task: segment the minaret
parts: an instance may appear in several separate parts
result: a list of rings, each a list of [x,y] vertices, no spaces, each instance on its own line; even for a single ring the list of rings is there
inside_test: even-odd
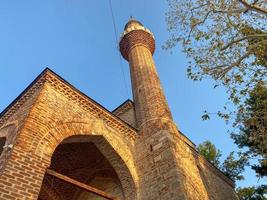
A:
[[[131,18],[125,27],[120,40],[120,50],[123,57],[129,62],[131,75],[133,97],[134,99],[137,124],[139,131],[139,139],[136,143],[135,152],[136,150],[136,161],[138,172],[140,179],[140,200],[162,199],[175,200],[177,199],[182,200],[209,200],[208,195],[198,168],[198,161],[194,152],[194,149],[179,132],[176,127],[169,108],[158,76],[153,58],[153,54],[155,50],[155,40],[153,34],[138,21]]]
[[[122,34],[120,42],[120,50],[123,57],[129,62],[131,75],[132,86],[132,90],[135,106],[136,113],[137,123],[138,128],[141,129],[154,122],[159,125],[158,121],[172,122],[172,116],[165,97],[162,89],[153,58],[153,54],[155,50],[155,40],[153,34],[138,21],[131,18],[125,26],[124,31]]]

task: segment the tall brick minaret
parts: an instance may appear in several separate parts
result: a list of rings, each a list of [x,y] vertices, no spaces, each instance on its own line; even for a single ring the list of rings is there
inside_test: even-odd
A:
[[[158,128],[162,128],[163,125],[170,122],[172,123],[172,116],[165,97],[162,89],[153,58],[153,54],[155,50],[155,40],[153,34],[147,29],[138,21],[131,18],[126,25],[120,41],[120,50],[123,57],[129,62],[131,73],[132,89],[135,106],[136,113],[137,123],[138,128],[141,129],[145,128],[156,122]],[[158,121],[163,122],[159,124]]]
[[[155,40],[153,34],[138,21],[131,18],[126,25],[122,34],[120,42],[120,50],[123,57],[129,62],[131,75],[133,97],[134,99],[137,124],[139,131],[140,139],[136,146],[136,152],[137,165],[140,176],[140,188],[142,188],[140,195],[140,199],[174,199],[185,200],[198,199],[204,200],[209,199],[203,182],[197,166],[197,162],[192,152],[193,146],[189,147],[190,143],[177,129],[174,122],[160,83],[153,58],[153,54],[155,50]]]

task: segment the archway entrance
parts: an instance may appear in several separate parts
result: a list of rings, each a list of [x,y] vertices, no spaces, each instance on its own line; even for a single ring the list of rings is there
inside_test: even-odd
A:
[[[89,137],[96,137],[94,136],[86,136],[76,139],[78,137],[74,136],[65,140],[60,144],[58,146],[54,152],[51,160],[51,164],[44,178],[38,200],[103,200],[108,198],[102,197],[74,184],[68,180],[74,180],[79,183],[84,184],[101,191],[117,199],[124,199],[123,188],[120,180],[115,170],[108,160],[100,151],[93,141],[88,140]],[[67,179],[61,179],[51,173],[51,171],[67,177]],[[84,138],[87,138],[85,141]]]

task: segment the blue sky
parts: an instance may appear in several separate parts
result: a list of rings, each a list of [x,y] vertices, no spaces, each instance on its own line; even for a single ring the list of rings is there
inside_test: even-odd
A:
[[[124,59],[121,66],[108,0],[89,1],[85,0],[26,0],[22,1],[8,0],[1,0],[0,5],[0,22],[1,26],[0,37],[0,68],[1,72],[0,87],[0,108],[1,112],[46,66],[50,68],[83,92],[111,111],[128,98],[132,99],[128,64]],[[156,40],[156,50],[154,57],[162,84],[176,123],[182,132],[190,138],[196,145],[206,140],[211,140],[223,153],[223,159],[231,151],[237,149],[227,133],[229,126],[215,116],[208,121],[202,121],[201,116],[204,110],[214,112],[221,109],[227,98],[224,88],[213,89],[212,81],[194,82],[186,78],[186,66],[187,60],[180,47],[176,47],[172,52],[162,50],[162,46],[170,35],[166,29],[165,14],[168,8],[167,1],[163,0],[112,0],[112,4],[117,28],[120,35],[131,14],[154,33]],[[258,184],[253,172],[249,170],[245,173],[246,181],[238,182],[239,186]]]

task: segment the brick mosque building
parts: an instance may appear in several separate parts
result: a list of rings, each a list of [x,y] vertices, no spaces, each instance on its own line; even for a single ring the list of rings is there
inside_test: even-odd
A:
[[[238,199],[235,193],[233,182],[198,153],[193,143],[178,130],[174,122],[160,83],[152,56],[155,50],[155,42],[153,34],[138,21],[131,19],[126,25],[120,41],[120,50],[122,55],[129,63],[132,83],[133,101],[128,100],[111,112],[106,109],[71,85],[49,69],[46,69],[0,114],[0,200],[86,200],[109,199],[134,200],[233,200]]]

